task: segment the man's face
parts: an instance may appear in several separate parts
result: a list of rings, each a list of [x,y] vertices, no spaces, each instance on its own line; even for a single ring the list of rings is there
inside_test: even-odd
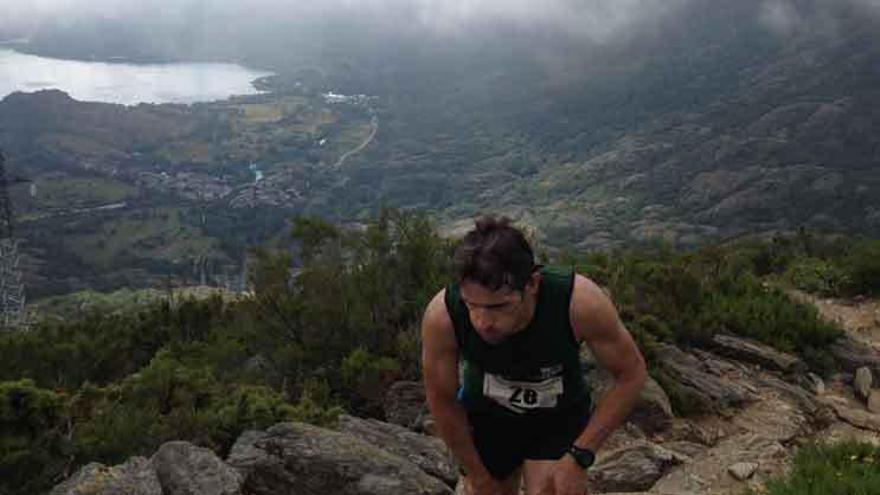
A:
[[[524,291],[513,290],[508,287],[503,287],[494,291],[475,282],[465,280],[460,285],[461,298],[467,307],[472,325],[479,335],[487,342],[491,344],[496,344],[500,343],[527,325],[532,316],[531,311],[530,297],[533,293],[532,281],[527,285]]]

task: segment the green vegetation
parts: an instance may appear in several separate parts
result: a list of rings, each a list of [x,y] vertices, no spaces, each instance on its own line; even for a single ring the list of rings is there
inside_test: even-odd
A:
[[[109,219],[98,227],[97,231],[85,232],[70,237],[67,241],[72,251],[79,255],[88,265],[104,270],[130,262],[135,258],[146,258],[180,263],[196,253],[209,253],[215,242],[213,239],[201,236],[198,230],[182,223],[181,211],[170,208],[158,208],[148,210],[131,212],[123,217]]]
[[[783,290],[762,277],[759,260],[766,255],[764,250],[773,249],[773,244],[736,243],[709,247],[692,253],[680,254],[664,249],[592,254],[583,260],[573,260],[581,271],[609,289],[625,322],[648,355],[657,342],[671,342],[687,346],[706,345],[715,333],[729,333],[761,341],[783,351],[798,354],[817,372],[827,375],[833,365],[822,351],[842,334],[839,328],[820,319],[815,308],[790,300]]]
[[[186,439],[225,453],[242,430],[292,419],[330,425],[342,409],[358,415],[383,417],[383,393],[394,380],[420,378],[420,316],[426,304],[451,277],[452,243],[440,237],[430,218],[420,214],[387,209],[365,225],[343,228],[308,216],[293,221],[291,242],[254,251],[250,276],[253,293],[233,298],[219,294],[183,295],[174,292],[162,298],[120,293],[103,300],[87,294],[72,301],[56,301],[48,307],[71,316],[44,319],[29,333],[0,335],[0,493],[20,495],[44,492],[62,474],[90,461],[114,463],[136,454],[147,455],[168,439]],[[682,254],[664,248],[563,257],[549,262],[573,264],[610,290],[623,318],[650,361],[658,341],[688,346],[702,346],[715,332],[728,332],[761,340],[783,350],[800,354],[816,371],[827,372],[833,367],[821,351],[840,334],[838,329],[820,321],[813,309],[790,301],[779,287],[785,272],[805,257],[778,247],[789,241],[744,241]],[[679,413],[696,412],[688,398],[669,389]]]
[[[39,208],[54,209],[81,208],[94,207],[124,201],[135,193],[135,188],[125,183],[100,177],[74,177],[56,174],[52,174],[35,179],[36,195],[33,199]]]
[[[823,495],[831,494],[838,495],[873,495],[880,494],[880,448],[868,444],[847,442],[831,446],[819,445],[812,445],[800,449],[795,459],[793,468],[790,474],[784,478],[772,481],[767,484],[766,489],[759,492],[747,491],[747,495]]]
[[[419,378],[419,320],[423,307],[448,277],[449,243],[440,238],[427,217],[388,211],[361,230],[347,231],[315,219],[298,218],[294,230],[299,271],[294,278],[291,248],[258,250],[252,277],[254,295],[244,298],[178,296],[142,303],[121,293],[114,299],[130,305],[110,311],[100,302],[77,310],[77,318],[43,320],[29,333],[0,335],[0,406],[0,462],[0,493],[27,494],[44,492],[64,473],[91,460],[115,464],[134,454],[149,455],[164,441],[183,438],[225,453],[241,431],[292,419],[330,425],[343,408],[359,414],[381,416],[383,392],[393,380]]]
[[[837,240],[832,242],[813,240],[802,257],[792,261],[787,267],[781,278],[802,290],[822,296],[836,297],[873,296],[880,294],[880,241],[867,239],[851,240]]]

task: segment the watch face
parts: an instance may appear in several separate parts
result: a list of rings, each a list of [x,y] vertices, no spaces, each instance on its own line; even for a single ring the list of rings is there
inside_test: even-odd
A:
[[[595,459],[595,454],[591,450],[587,449],[582,449],[572,446],[569,450],[569,452],[580,466],[585,469],[589,467],[594,463]]]

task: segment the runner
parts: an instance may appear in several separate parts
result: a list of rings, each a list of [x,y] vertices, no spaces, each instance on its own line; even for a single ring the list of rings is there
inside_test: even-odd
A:
[[[581,495],[586,493],[586,470],[593,463],[597,449],[625,419],[637,399],[647,375],[644,360],[607,295],[592,281],[565,268],[535,266],[533,252],[525,238],[506,218],[483,217],[465,237],[454,258],[457,281],[439,292],[427,306],[422,325],[424,378],[429,406],[439,434],[463,468],[465,492],[470,495],[518,495],[522,481],[527,495]],[[579,349],[581,341],[589,346],[600,365],[612,373],[616,381],[593,409],[580,366]]]

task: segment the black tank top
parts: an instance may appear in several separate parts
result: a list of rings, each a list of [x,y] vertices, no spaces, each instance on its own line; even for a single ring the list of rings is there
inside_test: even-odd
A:
[[[461,299],[459,286],[456,282],[447,287],[445,297],[446,307],[453,322],[462,365],[462,379],[458,397],[468,411],[495,413],[510,415],[539,415],[556,412],[567,407],[589,407],[589,394],[579,360],[579,343],[575,340],[569,317],[569,310],[575,275],[571,269],[557,267],[543,267],[535,312],[532,320],[526,328],[497,345],[489,344],[481,338],[472,326],[467,308]]]

